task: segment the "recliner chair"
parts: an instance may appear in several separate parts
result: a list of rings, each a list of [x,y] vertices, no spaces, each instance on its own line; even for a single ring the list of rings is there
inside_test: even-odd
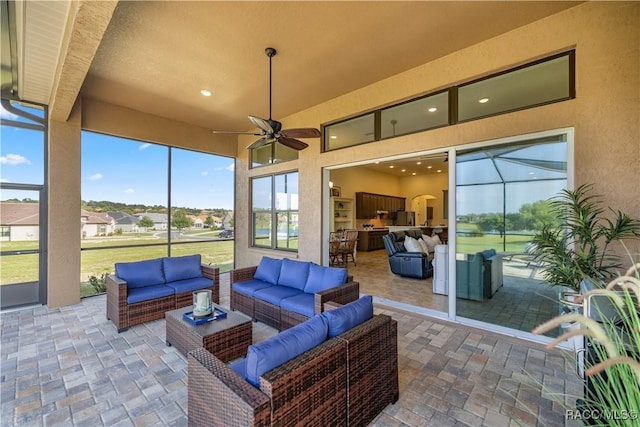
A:
[[[427,254],[420,252],[407,252],[404,246],[405,231],[395,231],[383,236],[383,241],[386,249],[391,270],[393,273],[405,277],[410,277],[422,279],[432,276],[432,267]]]

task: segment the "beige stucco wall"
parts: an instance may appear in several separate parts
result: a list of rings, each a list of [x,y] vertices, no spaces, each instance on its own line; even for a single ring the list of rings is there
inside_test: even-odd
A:
[[[48,272],[47,283],[47,306],[54,307],[69,305],[80,301],[80,252],[81,248],[80,229],[81,193],[81,164],[80,160],[81,102],[77,101],[67,122],[50,120],[48,124],[48,148],[49,152],[48,175],[48,224],[47,257]]]
[[[248,170],[246,145],[251,141],[240,137],[238,151],[236,193],[236,265],[240,267],[255,264],[264,253],[278,257],[278,252],[249,249],[249,177],[298,169],[300,174],[300,258],[321,263],[323,246],[322,191],[322,168],[357,161],[460,145],[547,130],[571,127],[575,128],[575,184],[590,182],[595,183],[595,191],[604,195],[608,205],[628,212],[636,217],[640,216],[639,178],[637,164],[640,153],[640,51],[640,2],[588,2],[542,20],[358,90],[283,119],[283,127],[316,126],[419,94],[430,92],[569,49],[576,48],[576,99],[398,138],[320,154],[320,140],[309,140],[310,147],[301,152],[299,161]]]

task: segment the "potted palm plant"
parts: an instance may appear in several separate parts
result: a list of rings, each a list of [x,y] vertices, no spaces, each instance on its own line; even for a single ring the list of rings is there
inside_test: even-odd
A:
[[[573,190],[563,190],[561,194],[548,202],[555,217],[559,219],[560,226],[547,224],[533,237],[531,253],[541,265],[541,272],[546,281],[553,286],[565,286],[579,293],[581,282],[587,279],[597,287],[602,287],[619,272],[623,265],[621,256],[610,250],[613,243],[620,243],[625,240],[640,238],[640,221],[618,210],[602,208],[601,196],[592,195],[593,184],[584,184]]]

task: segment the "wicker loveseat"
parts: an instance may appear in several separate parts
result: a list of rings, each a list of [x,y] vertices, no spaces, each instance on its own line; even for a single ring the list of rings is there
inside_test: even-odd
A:
[[[342,304],[357,300],[359,296],[359,283],[352,280],[345,268],[341,268],[321,266],[310,262],[263,257],[258,266],[246,267],[230,271],[231,293],[231,309],[240,311],[250,316],[255,320],[265,323],[280,330],[284,330],[307,320],[314,315],[322,312],[324,303],[331,301]]]
[[[107,319],[111,320],[120,333],[133,325],[164,318],[165,312],[193,304],[192,291],[206,289],[212,290],[212,301],[219,304],[219,268],[201,264],[201,256],[197,255],[177,257],[167,257],[135,262],[121,263],[115,263],[115,274],[109,275],[106,280],[107,290]]]
[[[202,348],[188,353],[188,417],[190,426],[219,426],[240,425],[249,426],[304,425],[317,426],[340,425],[363,426],[369,424],[388,404],[397,402],[399,392],[398,379],[397,323],[387,315],[372,315],[373,310],[371,305],[369,320],[359,320],[356,325],[342,319],[339,310],[354,311],[353,305],[363,305],[368,297],[363,298],[342,308],[328,311],[249,348],[247,358],[227,365]],[[275,367],[264,366],[255,385],[246,378],[253,356],[278,353],[278,344],[298,341],[290,337],[316,335],[318,325],[323,322],[328,324],[328,336],[318,344]],[[336,325],[347,328],[341,334]],[[262,347],[262,351],[252,351],[252,347]],[[308,338],[301,338],[309,346]]]

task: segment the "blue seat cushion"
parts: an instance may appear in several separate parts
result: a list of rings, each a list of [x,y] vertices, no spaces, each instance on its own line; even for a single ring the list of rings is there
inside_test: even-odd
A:
[[[263,257],[260,262],[254,274],[254,279],[258,279],[268,283],[274,285],[278,284],[278,280],[280,273],[281,269],[282,261],[281,259],[275,259],[267,257]]]
[[[174,295],[174,289],[168,286],[164,285],[153,285],[149,286],[134,288],[129,288],[127,296],[127,303],[131,304],[163,297]]]
[[[304,293],[287,298],[283,299],[280,303],[280,307],[285,310],[299,314],[309,317],[313,317],[315,314],[314,306],[315,308],[314,294]]]
[[[166,283],[163,271],[163,262],[161,258],[149,260],[123,263],[115,263],[115,268],[116,276],[127,282],[128,288],[138,288],[148,286],[158,285]]]
[[[336,287],[346,283],[347,277],[347,268],[340,268],[323,266],[312,264],[310,267],[307,281],[303,291],[312,294]]]
[[[259,380],[260,376],[324,342],[327,337],[328,328],[326,319],[318,315],[259,343],[249,346],[246,359],[246,381],[259,388]]]
[[[193,278],[202,277],[201,266],[201,257],[199,253],[194,255],[177,257],[167,257],[163,258],[163,262],[164,274],[166,282],[170,282]]]
[[[232,285],[232,289],[237,292],[249,296],[253,296],[256,291],[267,288],[273,286],[272,284],[261,280],[255,279],[250,280],[241,282],[237,282]]]
[[[261,300],[268,302],[276,306],[280,306],[281,300],[303,293],[303,291],[298,289],[286,286],[273,286],[259,290],[254,293],[254,297]]]
[[[300,290],[304,290],[307,280],[311,263],[304,261],[297,261],[285,258],[283,259],[280,273],[278,281],[278,285],[292,287]]]
[[[182,280],[171,282],[167,282],[165,286],[173,288],[176,294],[187,292],[191,292],[197,290],[211,287],[213,284],[213,280],[203,277],[197,277],[199,278],[194,278]]]
[[[496,254],[496,250],[494,249],[488,249],[481,252],[481,253],[485,260],[486,259],[490,259],[490,258],[495,256]]]
[[[237,360],[229,364],[228,367],[235,372],[244,379],[246,379],[247,358],[246,357]]]
[[[372,296],[366,295],[353,302],[347,304],[339,308],[323,312],[322,315],[327,318],[329,329],[328,337],[333,338],[360,324],[365,322],[373,317],[373,313]]]

